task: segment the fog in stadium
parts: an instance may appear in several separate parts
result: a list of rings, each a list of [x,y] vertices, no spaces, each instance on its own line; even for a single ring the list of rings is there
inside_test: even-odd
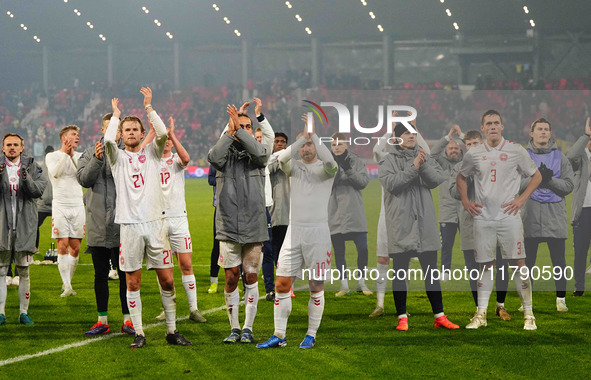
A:
[[[0,379],[31,372],[42,378],[195,376],[384,378],[392,377],[581,378],[588,372],[589,329],[591,256],[591,34],[590,1],[474,0],[223,0],[199,1],[177,0],[0,0],[0,127],[4,157],[0,157]]]

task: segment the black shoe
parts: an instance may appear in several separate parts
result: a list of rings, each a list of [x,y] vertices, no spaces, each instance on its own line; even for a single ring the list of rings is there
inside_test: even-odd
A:
[[[273,291],[271,291],[266,294],[266,300],[271,302],[275,301],[275,292]]]
[[[129,346],[133,349],[141,348],[146,344],[146,340],[144,336],[142,335],[136,335],[134,340],[132,344]]]
[[[584,291],[580,291],[576,290],[572,293],[572,296],[577,297],[582,297],[584,295]]]
[[[192,346],[192,343],[182,336],[179,332],[175,330],[173,334],[167,334],[166,336],[166,340],[169,344],[183,346]]]

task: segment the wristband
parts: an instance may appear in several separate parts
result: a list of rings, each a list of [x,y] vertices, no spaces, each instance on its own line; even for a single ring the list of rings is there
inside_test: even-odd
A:
[[[263,114],[261,112],[259,116],[257,116],[257,120],[258,122],[262,122],[265,118]]]
[[[152,108],[152,106],[153,105],[149,104],[144,107],[146,111],[147,110],[149,109],[147,108]]]

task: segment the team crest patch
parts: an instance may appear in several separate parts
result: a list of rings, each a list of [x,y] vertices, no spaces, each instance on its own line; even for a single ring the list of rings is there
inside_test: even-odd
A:
[[[173,160],[171,159],[170,159],[165,162],[169,165],[172,165],[173,164]]]
[[[146,160],[146,156],[142,154],[142,155],[139,156],[139,162],[144,163]]]
[[[505,153],[502,153],[500,156],[500,160],[504,162],[505,161],[507,161],[508,157],[509,156]]]

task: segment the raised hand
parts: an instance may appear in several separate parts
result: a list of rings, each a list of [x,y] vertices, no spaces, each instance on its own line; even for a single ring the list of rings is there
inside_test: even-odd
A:
[[[301,118],[301,119],[304,123],[304,127],[303,136],[307,139],[309,139],[315,132],[314,118],[312,116],[312,120],[311,118],[310,123],[312,127],[312,132],[308,131],[308,116],[307,114],[303,114]]]
[[[176,136],[174,135],[175,129],[174,119],[171,115],[168,120],[169,122],[170,127],[169,132],[169,139],[172,136]]]
[[[255,105],[255,116],[257,116],[258,117],[261,113],[262,106],[262,102],[260,98],[255,97],[254,99]]]
[[[413,162],[414,166],[418,169],[419,169],[421,165],[425,162],[426,155],[425,151],[421,148],[420,147],[418,155],[415,158]]]
[[[233,136],[235,134],[239,127],[238,115],[238,111],[235,105],[228,105],[227,108],[227,112],[230,116],[228,126],[228,133]]]
[[[114,116],[118,118],[120,118],[121,114],[121,110],[118,107],[119,103],[119,99],[117,98],[113,98],[111,102],[112,105],[113,115]]]
[[[95,144],[95,155],[97,158],[102,160],[103,158],[104,147],[103,146],[100,141],[97,141]]]
[[[245,102],[240,108],[238,112],[241,113],[245,113],[247,108],[250,106],[250,102]]]
[[[454,124],[450,130],[448,136],[451,140],[451,136],[452,138],[453,134],[455,134],[459,137],[460,136],[462,132],[460,126],[456,124]]]
[[[72,140],[68,138],[64,140],[64,143],[65,153],[71,156],[73,156],[74,153]]]
[[[143,94],[144,98],[144,107],[148,106],[146,105],[151,105],[152,97],[152,90],[148,87],[142,87],[140,91]]]

